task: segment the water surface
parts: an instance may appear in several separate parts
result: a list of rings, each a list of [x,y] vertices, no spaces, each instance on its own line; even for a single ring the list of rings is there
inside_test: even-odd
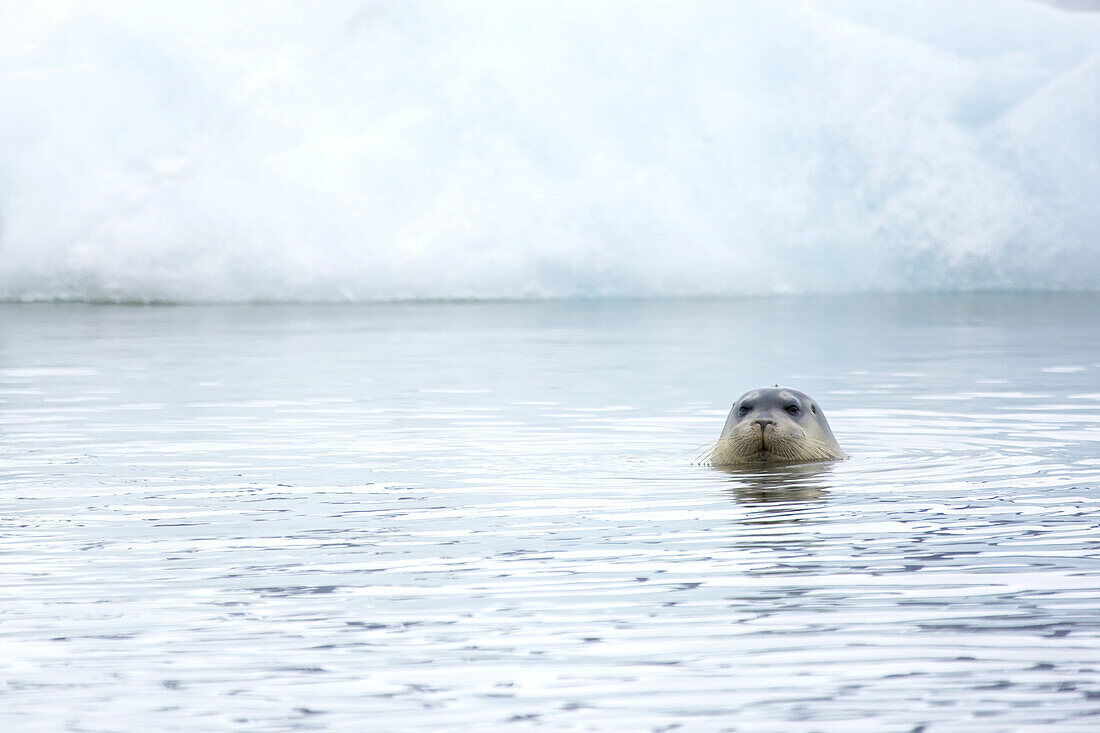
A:
[[[12,730],[357,730],[535,728],[582,730],[853,730],[1094,730],[1100,719],[1100,314],[1100,296],[988,295],[559,303],[142,307],[52,304],[0,306],[0,724]],[[850,460],[826,465],[721,472],[692,462],[719,433],[729,404],[746,388],[774,383],[793,385],[818,398]]]

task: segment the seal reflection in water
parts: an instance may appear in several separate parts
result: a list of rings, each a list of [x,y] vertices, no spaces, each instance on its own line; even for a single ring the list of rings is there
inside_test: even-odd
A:
[[[836,460],[847,458],[836,441],[821,409],[813,399],[798,390],[780,387],[755,389],[744,394],[734,403],[719,439],[710,454],[710,463],[714,466],[732,466],[756,463],[792,463]]]
[[[824,462],[802,463],[753,463],[722,466],[717,468],[729,476],[733,484],[729,491],[739,503],[748,504],[783,503],[785,508],[776,510],[776,517],[760,515],[742,518],[740,523],[747,524],[769,523],[773,521],[788,521],[782,516],[788,511],[801,522],[800,508],[785,506],[826,499],[829,493],[831,464]]]

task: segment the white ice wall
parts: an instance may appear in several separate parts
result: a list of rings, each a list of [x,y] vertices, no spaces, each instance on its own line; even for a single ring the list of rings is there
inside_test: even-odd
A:
[[[1100,289],[1100,16],[1026,2],[554,2],[12,3],[0,15],[0,298],[206,301],[713,294],[885,290]]]

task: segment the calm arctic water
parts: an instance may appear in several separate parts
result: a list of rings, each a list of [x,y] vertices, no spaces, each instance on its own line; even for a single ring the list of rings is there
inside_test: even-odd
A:
[[[1096,730],[1100,714],[1100,295],[997,295],[566,303],[144,307],[65,305],[0,305],[0,724],[6,730],[361,730],[444,729],[701,730]],[[838,464],[728,473],[692,463],[721,428],[728,406],[745,388],[779,382],[816,396],[851,459]]]

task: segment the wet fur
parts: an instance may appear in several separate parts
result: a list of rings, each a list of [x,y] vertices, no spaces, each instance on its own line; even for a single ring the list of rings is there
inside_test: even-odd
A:
[[[832,434],[824,415],[809,396],[796,390],[776,387],[748,391],[734,404],[722,436],[710,449],[706,459],[712,466],[733,466],[757,463],[796,463],[838,460],[846,458]],[[813,436],[820,432],[821,436],[813,437],[801,423],[808,418],[816,421],[813,426]],[[790,419],[785,413],[784,409],[797,410]],[[743,403],[741,418],[734,412]]]
[[[730,437],[718,440],[709,454],[709,464],[716,466],[735,465],[749,463],[788,463],[822,461],[843,459],[845,455],[836,451],[827,443],[810,437],[797,425],[786,425],[781,428],[773,427],[770,431],[767,448],[764,447],[760,429],[750,424],[739,426]]]

